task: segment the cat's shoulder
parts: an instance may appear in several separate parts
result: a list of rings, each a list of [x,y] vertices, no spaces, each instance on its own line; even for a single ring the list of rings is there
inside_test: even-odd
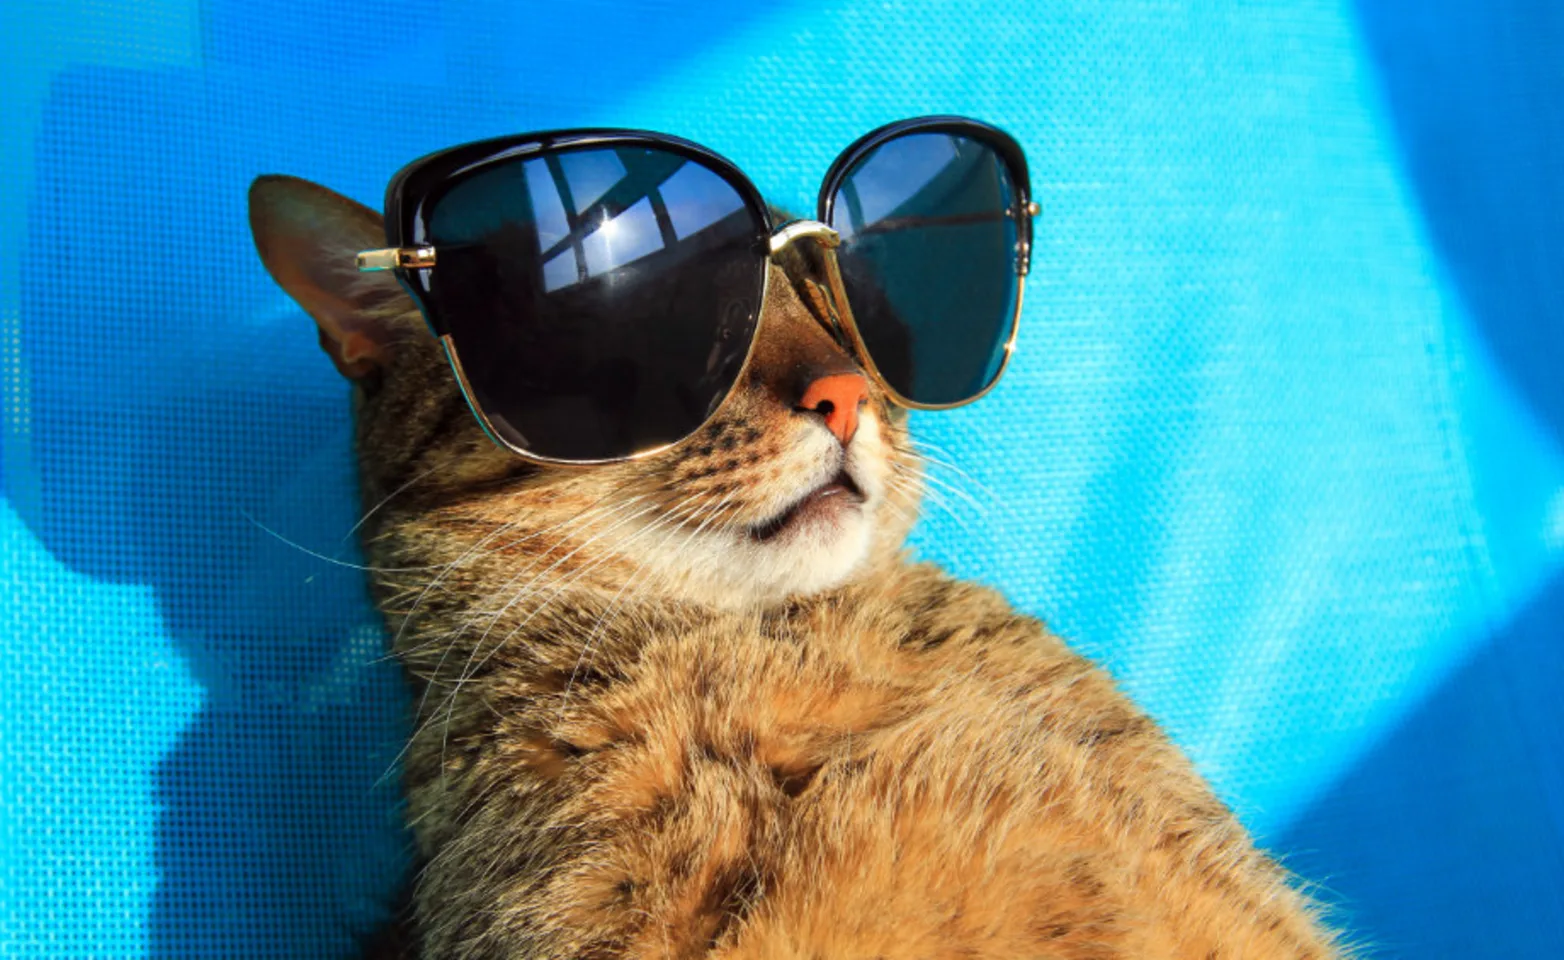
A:
[[[822,629],[845,632],[927,660],[936,652],[987,651],[986,657],[1010,647],[1033,657],[1076,657],[1071,650],[1038,618],[1015,607],[1003,593],[988,585],[956,577],[931,563],[905,562],[863,579],[816,604],[816,616]]]

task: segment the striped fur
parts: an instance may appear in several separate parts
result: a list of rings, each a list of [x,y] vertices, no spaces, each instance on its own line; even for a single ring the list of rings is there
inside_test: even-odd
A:
[[[900,414],[874,395],[845,461],[866,497],[858,513],[777,542],[757,542],[749,531],[838,467],[844,452],[817,418],[794,409],[797,373],[853,363],[819,325],[818,262],[799,252],[772,268],[761,336],[745,382],[703,433],[663,457],[584,470],[534,469],[485,440],[410,304],[379,289],[359,298],[388,346],[374,373],[358,380],[357,435],[367,517],[362,529],[375,593],[418,705],[403,772],[420,861],[405,939],[384,949],[421,958],[1142,958],[1326,958],[1342,953],[1310,907],[1157,728],[1097,669],[993,592],[907,559],[902,544],[921,496],[920,464]]]

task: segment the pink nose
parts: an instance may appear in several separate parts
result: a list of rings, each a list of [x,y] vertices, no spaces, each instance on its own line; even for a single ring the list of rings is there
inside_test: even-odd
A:
[[[857,429],[859,408],[867,400],[868,384],[865,377],[855,372],[821,377],[808,385],[799,404],[799,409],[819,413],[824,417],[826,425],[844,446],[849,444]]]

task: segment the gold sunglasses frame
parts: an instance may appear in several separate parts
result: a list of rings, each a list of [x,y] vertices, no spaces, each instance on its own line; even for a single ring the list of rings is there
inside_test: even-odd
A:
[[[816,220],[795,220],[778,226],[769,237],[767,263],[769,268],[777,254],[798,241],[809,239],[820,245],[828,287],[829,334],[848,349],[875,385],[896,405],[915,410],[949,410],[979,401],[997,386],[1013,357],[1023,305],[1030,255],[1029,238],[1018,239],[1015,264],[1015,303],[999,366],[986,386],[971,397],[951,403],[935,404],[918,402],[904,396],[888,382],[871,355],[851,311],[834,250],[842,243],[837,230]],[[722,400],[702,422],[680,439],[617,457],[588,460],[551,458],[521,448],[502,437],[476,400],[450,333],[438,337],[464,398],[483,431],[495,444],[534,465],[557,467],[590,467],[637,461],[667,453],[694,439],[730,402],[748,370],[764,330],[765,308],[771,270],[762,271],[762,284],[755,326],[743,362]],[[359,272],[396,271],[405,284],[404,270],[435,269],[439,255],[434,245],[367,249],[355,255]],[[1009,216],[1033,218],[1040,212],[1039,204],[1021,195],[1016,210],[1006,211]],[[906,121],[876,131],[859,142],[865,142],[883,132],[921,122]],[[957,118],[924,118],[930,120]]]

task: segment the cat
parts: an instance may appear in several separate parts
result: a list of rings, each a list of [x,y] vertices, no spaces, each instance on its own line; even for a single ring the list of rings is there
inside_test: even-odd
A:
[[[744,380],[701,434],[657,457],[587,468],[536,467],[487,439],[415,306],[389,274],[358,274],[353,254],[385,242],[378,214],[307,180],[271,175],[250,188],[250,226],[264,267],[317,322],[322,347],[353,385],[366,552],[373,591],[417,704],[403,774],[418,863],[407,919],[386,949],[413,958],[1144,958],[1328,958],[1347,954],[1316,908],[1261,851],[1168,738],[1095,667],[993,591],[909,559],[903,546],[920,504],[921,465],[902,410],[888,403],[817,319],[825,308],[819,251],[797,244],[773,258],[756,349]],[[849,425],[840,406],[800,403],[810,384],[828,376],[862,379],[863,405]],[[810,489],[830,493],[785,510]]]

